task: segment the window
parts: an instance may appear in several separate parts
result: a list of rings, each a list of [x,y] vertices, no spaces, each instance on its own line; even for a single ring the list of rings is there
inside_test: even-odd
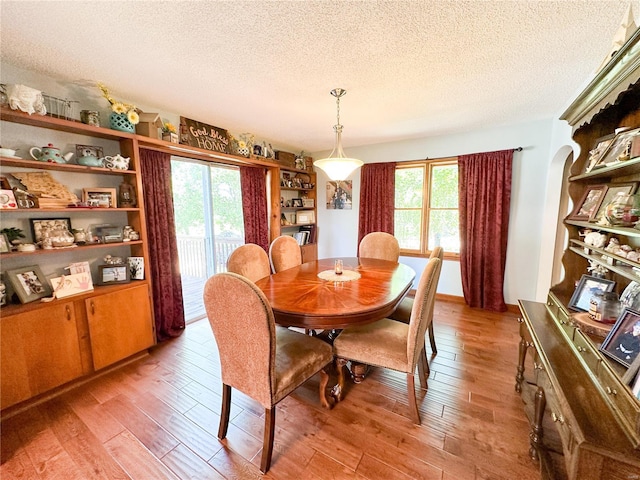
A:
[[[402,255],[426,255],[437,246],[441,246],[448,256],[457,256],[460,250],[458,208],[458,172],[457,157],[402,164],[396,166],[395,187],[395,236],[399,240]]]

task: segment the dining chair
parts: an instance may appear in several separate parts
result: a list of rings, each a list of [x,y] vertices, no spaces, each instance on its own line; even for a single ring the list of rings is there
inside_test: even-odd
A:
[[[300,247],[295,239],[288,235],[281,235],[273,240],[269,248],[269,256],[272,272],[276,273],[302,264],[302,256]]]
[[[341,401],[345,384],[344,371],[344,364],[349,360],[375,366],[387,368],[405,373],[407,380],[407,391],[412,419],[415,424],[421,424],[416,398],[414,377],[417,364],[421,361],[424,348],[424,339],[430,312],[435,298],[435,293],[442,262],[439,258],[431,258],[422,273],[418,286],[409,324],[385,318],[369,324],[346,328],[338,336],[333,344],[334,352],[338,358],[339,376],[337,399]]]
[[[405,297],[393,313],[388,317],[390,318],[405,323],[409,323],[414,302],[413,298]],[[433,312],[435,301],[429,313],[428,328],[429,339],[433,355],[437,354],[437,350],[435,341],[433,321]],[[429,375],[429,366],[426,357],[426,347],[425,349],[424,358],[425,372],[420,372],[421,384],[425,388],[426,377]],[[438,246],[431,251],[430,258],[438,258],[443,262],[444,254],[442,247]]]
[[[359,257],[374,258],[391,261],[398,262],[400,250],[398,240],[391,234],[384,232],[371,232],[363,237],[359,244],[358,255]]]
[[[330,407],[324,395],[329,376],[323,369],[334,360],[331,345],[317,338],[276,326],[271,306],[261,290],[247,278],[234,273],[218,273],[206,281],[203,297],[207,314],[219,352],[223,388],[222,393],[222,408],[218,433],[219,440],[226,438],[231,406],[231,388],[235,388],[261,404],[265,409],[265,422],[260,470],[265,474],[270,468],[274,440],[276,404],[317,373],[321,372],[320,397],[323,407]]]
[[[248,243],[236,248],[229,256],[227,262],[227,271],[241,275],[254,282],[271,274],[269,259],[264,249],[256,244]]]

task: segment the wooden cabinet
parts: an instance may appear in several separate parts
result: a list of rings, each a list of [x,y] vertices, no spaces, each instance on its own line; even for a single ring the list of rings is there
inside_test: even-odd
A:
[[[564,221],[569,239],[567,248],[561,254],[565,277],[551,289],[546,304],[520,300],[521,320],[519,361],[516,376],[516,391],[521,393],[531,425],[530,438],[532,459],[540,459],[543,478],[564,479],[591,479],[632,478],[640,473],[640,401],[632,393],[630,385],[622,380],[625,368],[601,353],[599,347],[603,339],[587,329],[576,318],[576,313],[567,307],[577,283],[590,265],[599,265],[608,268],[607,278],[616,281],[616,290],[619,294],[632,281],[640,281],[640,276],[633,268],[640,268],[640,263],[586,244],[583,236],[585,227],[618,238],[621,244],[640,248],[640,230],[578,220],[570,214]],[[640,182],[640,158],[632,158],[599,168],[590,169],[590,152],[601,138],[623,127],[640,128],[640,31],[639,29],[585,89],[562,116],[574,128],[573,137],[580,147],[579,154],[572,165],[567,188],[574,205],[580,204],[587,190],[596,185],[614,186],[618,183]],[[535,359],[532,367],[527,357]]]
[[[44,309],[39,309],[19,314],[6,316],[3,314],[0,324],[1,357],[0,374],[1,387],[0,392],[0,408],[4,408],[42,393],[81,376],[84,372],[81,359],[77,320],[73,302],[58,302]]]
[[[317,196],[316,173],[290,168],[280,167],[277,169],[275,190],[272,221],[278,219],[279,227],[276,231],[276,236],[286,234],[299,238],[300,235],[304,235],[301,245],[301,249],[303,262],[317,260],[317,240],[318,236],[317,227]],[[308,236],[303,232],[309,232]]]
[[[0,157],[0,175],[8,177],[13,173],[46,172],[78,196],[82,196],[83,189],[108,189],[117,195],[121,185],[127,184],[135,194],[137,202],[134,206],[110,208],[80,208],[63,205],[52,208],[22,208],[2,211],[1,228],[16,227],[22,230],[28,242],[33,242],[30,219],[68,218],[72,228],[89,228],[95,225],[112,225],[121,230],[126,224],[139,233],[139,239],[92,243],[68,248],[38,249],[32,252],[10,252],[0,254],[4,283],[7,271],[36,265],[48,279],[62,276],[70,263],[87,261],[90,266],[95,289],[80,294],[44,303],[38,301],[22,304],[15,302],[2,306],[0,337],[2,348],[2,377],[1,408],[4,409],[144,350],[155,343],[152,306],[149,294],[152,274],[149,263],[137,137],[134,135],[66,120],[2,109],[1,113],[3,145],[18,149],[19,158]],[[121,170],[77,165],[74,160],[67,164],[41,162],[30,159],[29,147],[52,143],[64,153],[75,150],[76,144],[102,147],[105,155],[120,154],[131,159],[129,169]],[[124,258],[132,256],[145,258],[145,280],[133,280],[129,284],[98,285],[99,266],[107,255]]]
[[[138,285],[134,284],[131,288],[122,289],[114,292],[85,299],[87,314],[94,370],[98,370],[143,350],[154,343],[154,335],[151,320],[150,302],[148,284]]]

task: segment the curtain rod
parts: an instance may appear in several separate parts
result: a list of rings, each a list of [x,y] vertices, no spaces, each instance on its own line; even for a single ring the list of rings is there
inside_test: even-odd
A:
[[[432,158],[428,157],[420,159],[414,160],[406,160],[394,162],[397,164],[403,164],[421,162],[429,160],[444,159],[458,157],[462,155],[451,155],[453,156],[444,157],[440,157]],[[517,147],[510,150],[517,151],[521,151],[525,148],[521,147]],[[475,152],[478,153],[489,153],[487,152]]]

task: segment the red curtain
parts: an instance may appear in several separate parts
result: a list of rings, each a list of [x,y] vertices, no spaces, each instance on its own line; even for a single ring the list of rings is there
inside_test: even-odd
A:
[[[380,163],[366,164],[361,167],[361,177],[358,246],[365,235],[372,232],[385,232],[394,235],[395,191],[395,162],[389,163]]]
[[[150,266],[153,273],[153,300],[157,340],[161,341],[178,336],[184,331],[185,323],[183,301],[175,227],[175,222],[171,183],[171,163],[169,154],[141,149],[141,173],[144,193],[143,198],[145,207]]]
[[[266,187],[266,171],[261,168],[240,166],[240,174],[243,212],[244,218],[245,243],[253,243],[262,247],[268,253],[269,245],[269,232]]]
[[[501,151],[460,156],[458,160],[459,174],[459,213],[461,246],[460,259],[463,293],[468,306],[494,311],[506,311],[507,307],[504,301],[503,290],[507,243],[511,190],[513,149]]]

